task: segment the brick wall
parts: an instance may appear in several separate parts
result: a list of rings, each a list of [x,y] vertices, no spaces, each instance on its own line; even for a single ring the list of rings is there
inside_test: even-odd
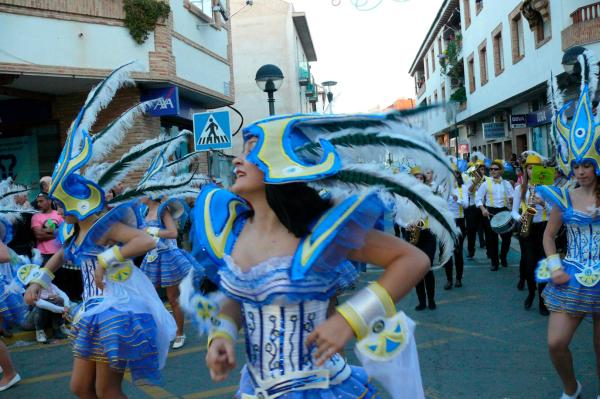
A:
[[[3,0],[2,4],[27,8],[49,12],[49,17],[54,12],[62,14],[72,14],[93,17],[97,17],[113,19],[124,19],[123,0],[100,1],[96,0]]]
[[[568,27],[561,32],[562,40],[562,47],[563,51],[575,46],[579,46],[600,41],[600,18],[597,18],[576,23]]]

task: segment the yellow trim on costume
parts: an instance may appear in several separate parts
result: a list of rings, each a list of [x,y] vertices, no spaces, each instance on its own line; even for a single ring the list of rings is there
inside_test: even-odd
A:
[[[487,179],[487,183],[488,193],[489,205],[487,206],[494,207],[493,196],[493,184],[495,179],[494,179],[490,177],[488,178]],[[505,190],[503,185],[502,185],[502,181],[501,179],[499,184],[501,184],[503,188],[504,194],[504,205],[506,208],[507,204],[507,199],[506,190]]]
[[[459,218],[465,217],[464,216],[464,212],[463,207],[459,202],[458,204],[458,210]],[[458,186],[459,200],[462,201],[463,199],[463,195],[462,186],[460,186],[459,188]]]
[[[368,327],[366,323],[362,317],[347,303],[343,303],[336,308],[337,312],[346,320],[352,329],[356,336],[357,340],[360,340],[368,334]]]
[[[39,285],[45,289],[49,287],[52,281],[55,277],[55,276],[48,268],[44,267],[38,270],[35,277],[32,279],[31,283],[35,283]]]
[[[262,143],[257,154],[257,158],[265,164],[269,171],[269,177],[273,179],[277,179],[299,177],[305,177],[327,173],[335,166],[335,153],[330,152],[323,163],[310,166],[300,164],[291,159],[286,152],[283,143],[284,134],[289,124],[294,121],[300,119],[307,119],[306,115],[274,120],[270,120],[256,125],[264,132],[262,136]]]
[[[385,309],[387,317],[392,317],[396,312],[395,304],[388,292],[380,283],[376,281],[370,284],[368,288],[376,294],[380,300]]]
[[[227,339],[231,342],[233,343],[234,342],[234,338],[224,331],[219,330],[212,333],[208,336],[207,347],[208,348],[213,343],[211,342],[218,338],[223,338]]]
[[[229,202],[229,216],[221,233],[217,235],[214,230],[210,213],[210,205],[213,197],[217,190],[208,193],[204,205],[204,224],[206,237],[213,253],[217,258],[222,259],[224,255],[226,243],[237,216],[236,206],[243,203],[238,200],[233,200]]]
[[[302,267],[306,266],[313,253],[320,247],[323,242],[333,234],[340,224],[344,222],[350,214],[352,214],[357,207],[364,201],[368,194],[364,194],[357,198],[355,202],[322,234],[318,236],[314,243],[312,241],[313,235],[312,231],[301,244],[300,253],[300,263]],[[313,232],[318,229],[322,220],[326,220],[329,212],[327,212],[315,226],[312,230]]]
[[[115,245],[115,246],[112,247],[112,250],[117,261],[118,260],[120,262],[124,262],[125,260],[125,259],[122,254],[119,247]]]

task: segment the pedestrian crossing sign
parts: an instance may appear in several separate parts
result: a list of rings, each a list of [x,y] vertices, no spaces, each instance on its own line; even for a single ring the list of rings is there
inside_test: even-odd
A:
[[[228,111],[220,111],[218,112],[213,112],[195,113],[193,116],[193,124],[195,151],[204,151],[216,149],[232,148],[230,122]]]

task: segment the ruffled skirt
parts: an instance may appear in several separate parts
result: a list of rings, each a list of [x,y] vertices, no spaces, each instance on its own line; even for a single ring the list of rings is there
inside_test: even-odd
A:
[[[578,282],[574,274],[580,271],[576,267],[563,261],[563,266],[571,278],[566,284],[559,285],[549,282],[543,292],[542,296],[548,309],[555,312],[565,312],[577,316],[585,316],[593,314],[600,314],[600,282],[591,288],[583,285]]]
[[[168,352],[169,342],[174,339],[176,328],[174,320],[158,297],[154,288],[146,276],[132,265],[131,275],[127,280],[119,282],[107,281],[103,296],[87,298],[73,313],[73,322],[71,332],[74,356],[97,362],[108,363],[111,368],[121,372],[130,369],[134,384],[157,384],[161,383],[160,370],[164,366]]]
[[[177,285],[187,275],[195,260],[189,253],[178,248],[173,248],[157,251],[152,251],[146,255],[141,266],[142,271],[147,275],[152,283],[156,286],[167,287]]]
[[[350,376],[338,384],[331,384],[329,388],[319,389],[293,390],[278,397],[278,399],[373,399],[380,398],[373,384],[370,383],[367,374],[361,367],[349,366],[351,370]],[[245,366],[241,373],[240,388],[235,398],[243,399],[247,398],[252,399],[256,399],[254,385],[250,374]]]
[[[8,289],[8,285],[4,281],[0,279],[0,316],[2,317],[3,327],[7,328],[12,326],[19,325],[25,316],[27,309],[27,305],[24,303],[22,294],[12,292]]]

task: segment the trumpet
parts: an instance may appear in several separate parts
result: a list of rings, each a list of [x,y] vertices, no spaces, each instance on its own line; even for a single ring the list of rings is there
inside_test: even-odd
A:
[[[469,189],[470,192],[473,193],[478,189],[483,180],[483,175],[479,172],[478,167],[477,165],[473,165],[472,167],[467,170],[467,174],[471,177],[472,181],[472,183]]]
[[[537,212],[534,205],[535,186],[529,187],[530,195],[528,200],[526,209],[522,212],[521,219],[521,228],[519,233],[522,238],[527,238],[530,234],[531,226],[533,219]]]
[[[423,220],[419,220],[417,223],[408,227],[409,233],[409,241],[412,245],[416,245],[419,241],[420,235],[421,230],[425,227],[425,224]]]

